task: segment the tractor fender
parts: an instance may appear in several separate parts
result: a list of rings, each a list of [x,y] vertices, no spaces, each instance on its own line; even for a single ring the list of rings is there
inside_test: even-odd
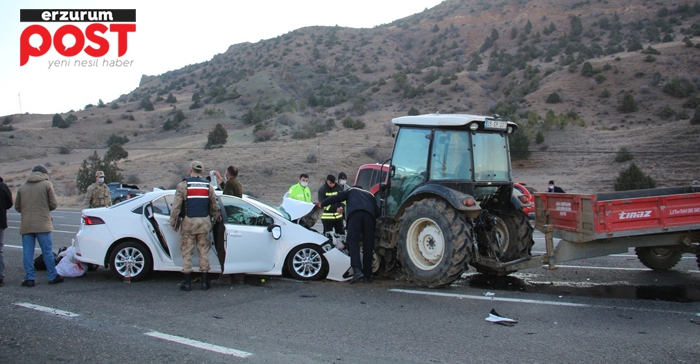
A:
[[[415,189],[404,202],[401,207],[400,212],[402,214],[404,209],[415,201],[425,198],[428,195],[437,195],[446,201],[454,208],[458,211],[466,213],[468,217],[474,218],[478,216],[481,210],[481,208],[474,198],[473,196],[446,187],[438,184],[426,184]],[[466,206],[461,202],[468,198],[474,199],[475,203],[473,206]]]
[[[525,205],[518,198],[515,194],[516,193],[511,193],[511,199],[510,197],[511,202],[511,206],[507,206],[504,210],[506,210],[504,212],[508,214],[512,214],[514,211],[521,210]]]

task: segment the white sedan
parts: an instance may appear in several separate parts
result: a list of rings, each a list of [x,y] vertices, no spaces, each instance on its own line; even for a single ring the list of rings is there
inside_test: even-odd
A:
[[[279,276],[286,272],[294,278],[301,280],[316,280],[325,278],[338,281],[346,281],[350,267],[350,259],[348,255],[338,250],[329,238],[293,222],[304,214],[297,212],[300,208],[310,212],[314,204],[294,205],[291,209],[299,216],[291,216],[285,209],[272,206],[247,196],[240,198],[221,194],[217,190],[217,196],[223,220],[214,225],[212,247],[209,254],[211,273],[242,273]],[[180,248],[180,236],[169,224],[169,216],[175,193],[174,189],[150,192],[107,208],[86,209],[82,211],[81,229],[73,240],[79,261],[108,267],[116,277],[129,277],[133,282],[142,279],[151,271],[181,271],[183,259]],[[193,272],[198,272],[199,259],[195,248],[193,259]]]

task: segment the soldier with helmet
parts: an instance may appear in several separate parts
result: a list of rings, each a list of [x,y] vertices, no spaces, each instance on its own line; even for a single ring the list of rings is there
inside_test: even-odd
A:
[[[95,183],[91,184],[87,189],[85,197],[85,204],[89,208],[107,207],[112,205],[109,189],[105,183],[105,175],[103,171],[97,171],[95,175]]]
[[[183,258],[183,271],[185,278],[179,288],[186,291],[191,291],[192,258],[196,241],[199,258],[199,265],[202,276],[201,289],[206,290],[210,288],[208,273],[210,269],[209,258],[209,252],[211,245],[209,238],[209,233],[212,228],[212,218],[219,218],[219,209],[214,190],[210,183],[202,177],[203,165],[201,161],[193,161],[190,166],[190,176],[177,185],[176,192],[170,215],[170,225],[181,234],[181,250]]]

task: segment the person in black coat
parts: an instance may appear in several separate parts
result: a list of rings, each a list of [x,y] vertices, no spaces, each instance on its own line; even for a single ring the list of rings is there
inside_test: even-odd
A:
[[[7,210],[13,206],[13,202],[12,195],[7,184],[5,184],[1,176],[0,179],[0,287],[4,286],[4,230],[8,227],[7,220]]]
[[[316,205],[319,207],[327,206],[346,201],[347,227],[347,242],[350,250],[351,264],[353,268],[353,277],[348,281],[352,284],[364,277],[364,283],[371,283],[372,275],[372,266],[374,247],[374,240],[376,219],[381,216],[381,212],[374,195],[358,186],[346,190],[338,193],[337,195],[329,197]],[[361,234],[363,238],[363,260],[360,259],[360,248],[359,244]]]
[[[565,191],[561,188],[555,185],[553,180],[550,180],[548,186],[547,192],[554,193],[565,193]]]

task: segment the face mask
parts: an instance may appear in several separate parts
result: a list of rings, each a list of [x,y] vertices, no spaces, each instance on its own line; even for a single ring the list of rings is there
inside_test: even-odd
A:
[[[345,185],[346,184],[346,180],[339,180],[340,185]]]
[[[104,183],[104,178],[98,178],[98,182],[100,183]]]
[[[302,187],[306,187],[308,186],[308,182],[300,182],[300,183]]]

